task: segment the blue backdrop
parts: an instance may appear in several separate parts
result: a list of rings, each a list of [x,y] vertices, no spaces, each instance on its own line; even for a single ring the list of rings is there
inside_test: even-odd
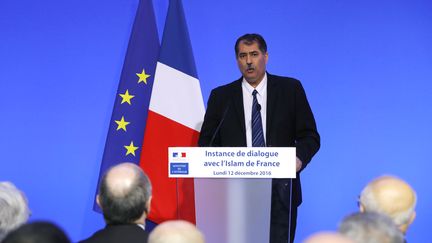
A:
[[[237,37],[247,32],[259,32],[266,38],[269,46],[269,73],[297,77],[304,85],[322,137],[322,148],[303,174],[304,202],[300,208],[297,236],[297,243],[313,232],[321,230],[335,230],[339,221],[347,214],[355,211],[357,196],[364,185],[373,178],[384,173],[396,174],[411,183],[418,193],[417,218],[407,234],[409,242],[427,242],[429,237],[432,197],[430,188],[432,119],[432,3],[427,0],[338,1],[296,0],[251,1],[241,0],[198,1],[184,0],[184,7],[205,102],[212,88],[240,77],[236,65],[233,46]],[[0,180],[11,180],[28,195],[33,219],[50,219],[60,224],[75,241],[86,237],[104,224],[100,215],[92,211],[93,199],[109,121],[138,0],[120,0],[32,1],[0,0],[0,127],[2,131],[0,138]],[[169,0],[155,0],[154,4],[160,36],[163,28]]]

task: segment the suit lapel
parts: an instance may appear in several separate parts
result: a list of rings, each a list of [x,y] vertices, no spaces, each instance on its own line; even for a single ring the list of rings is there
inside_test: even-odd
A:
[[[268,146],[272,146],[271,138],[271,134],[272,130],[271,129],[273,128],[272,123],[275,119],[271,119],[274,117],[275,110],[277,103],[277,82],[275,82],[274,77],[268,73],[267,74],[267,104],[266,125],[266,142]]]
[[[235,108],[235,112],[240,123],[241,131],[245,138],[245,124],[243,99],[242,88],[242,78],[240,78],[240,79],[236,81],[233,91],[232,97],[234,106]]]

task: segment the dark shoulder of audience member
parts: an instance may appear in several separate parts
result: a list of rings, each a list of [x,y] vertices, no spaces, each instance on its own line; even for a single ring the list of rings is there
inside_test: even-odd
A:
[[[44,222],[40,221],[41,222],[34,222],[22,225],[10,233],[3,239],[2,243],[70,243],[70,241],[66,234],[59,227],[52,223],[48,222]]]

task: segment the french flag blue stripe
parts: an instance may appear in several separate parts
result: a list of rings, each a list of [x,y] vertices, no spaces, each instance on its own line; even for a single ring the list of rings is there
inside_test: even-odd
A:
[[[188,30],[183,8],[181,1],[174,0],[170,0],[169,8],[163,35],[162,46],[161,48],[159,61],[164,64],[180,71],[188,75],[198,79],[198,77],[196,69]],[[174,25],[168,23],[170,23],[177,23]]]

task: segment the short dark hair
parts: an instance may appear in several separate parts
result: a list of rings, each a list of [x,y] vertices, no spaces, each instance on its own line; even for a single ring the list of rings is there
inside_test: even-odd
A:
[[[124,194],[120,196],[113,193],[107,182],[107,177],[108,173],[105,173],[102,179],[99,191],[99,198],[104,217],[107,224],[121,224],[132,223],[141,217],[144,212],[148,213],[147,205],[151,195],[151,184],[149,179],[145,173],[140,169],[136,168],[136,175],[130,189]]]
[[[267,45],[263,37],[259,34],[254,33],[250,34],[248,33],[238,38],[235,44],[235,53],[237,57],[239,50],[239,46],[240,42],[244,42],[247,45],[251,45],[256,42],[257,43],[259,48],[263,54],[267,52]]]
[[[59,227],[54,224],[49,222],[40,221],[38,222],[34,222],[22,225],[14,231],[10,232],[2,242],[3,243],[41,243],[39,242],[48,243],[70,243],[70,240],[64,232]]]

